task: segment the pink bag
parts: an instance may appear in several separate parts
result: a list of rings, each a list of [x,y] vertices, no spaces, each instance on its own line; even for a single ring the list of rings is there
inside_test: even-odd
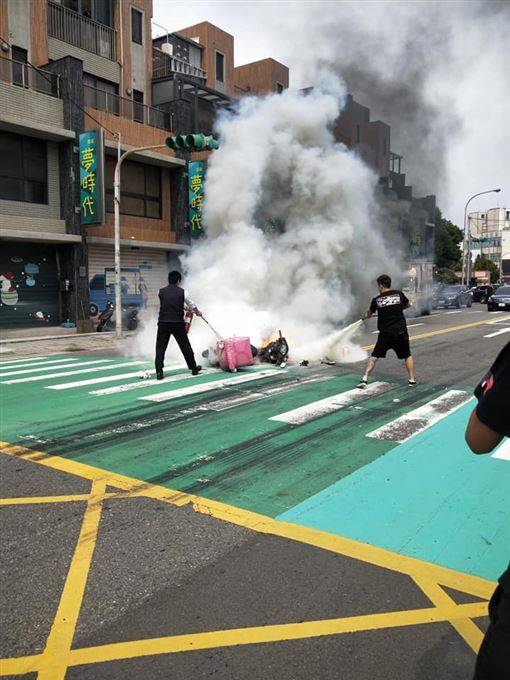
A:
[[[253,365],[253,359],[249,337],[234,337],[221,340],[217,344],[217,350],[220,361],[220,366],[223,370],[234,371],[243,366]]]

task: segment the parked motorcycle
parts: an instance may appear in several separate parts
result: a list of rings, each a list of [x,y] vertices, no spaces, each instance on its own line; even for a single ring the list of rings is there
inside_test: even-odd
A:
[[[116,326],[115,319],[115,305],[109,300],[107,300],[105,308],[98,317],[98,321],[97,332],[108,331],[114,330]],[[123,329],[130,331],[137,329],[139,324],[138,313],[138,308],[131,306],[122,308],[122,325]]]

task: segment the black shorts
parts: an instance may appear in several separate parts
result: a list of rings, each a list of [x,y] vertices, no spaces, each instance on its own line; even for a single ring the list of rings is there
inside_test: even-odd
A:
[[[405,359],[412,355],[411,354],[408,334],[406,332],[396,335],[379,333],[377,341],[372,353],[372,357],[379,358],[385,358],[388,350],[394,350],[399,359]]]

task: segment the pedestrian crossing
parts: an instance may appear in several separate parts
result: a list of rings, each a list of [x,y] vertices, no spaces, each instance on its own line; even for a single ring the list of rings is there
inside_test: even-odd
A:
[[[0,362],[0,384],[12,386],[30,383],[41,383],[34,386],[57,392],[72,393],[77,390],[91,398],[131,397],[137,401],[153,405],[178,402],[182,398],[202,397],[197,411],[220,411],[247,405],[268,397],[272,397],[316,383],[325,383],[335,377],[324,373],[301,375],[292,382],[293,370],[252,366],[233,374],[226,373],[217,368],[205,368],[198,377],[192,376],[184,365],[178,364],[166,368],[166,375],[164,381],[157,381],[154,377],[155,372],[147,361],[134,359],[72,357],[56,358],[48,356]],[[369,429],[365,435],[368,439],[381,440],[402,444],[451,414],[472,399],[471,393],[463,390],[447,390],[418,405],[411,398],[404,413],[395,413],[394,404],[400,402],[399,398],[389,399],[398,387],[393,383],[385,381],[373,381],[364,391],[353,388],[332,393],[333,384],[327,395],[319,399],[310,399],[306,392],[290,410],[279,411],[276,399],[274,412],[268,415],[268,421],[292,427],[301,427],[346,409],[370,410],[371,400],[377,397],[387,397],[389,419],[374,429]],[[272,381],[260,389],[255,386],[263,380]],[[217,398],[217,392],[227,390],[227,397]],[[76,380],[62,382],[62,378],[81,376]],[[242,394],[232,394],[232,390],[247,388]],[[498,458],[508,460],[506,449]],[[94,373],[94,377],[82,377]],[[127,372],[119,369],[132,368]],[[186,413],[194,412],[187,407]],[[206,401],[212,395],[211,401]]]

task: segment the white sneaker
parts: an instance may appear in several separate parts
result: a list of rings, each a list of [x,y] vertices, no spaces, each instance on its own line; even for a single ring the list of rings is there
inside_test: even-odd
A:
[[[359,389],[365,389],[367,386],[367,380],[362,378],[358,384],[355,386]]]

